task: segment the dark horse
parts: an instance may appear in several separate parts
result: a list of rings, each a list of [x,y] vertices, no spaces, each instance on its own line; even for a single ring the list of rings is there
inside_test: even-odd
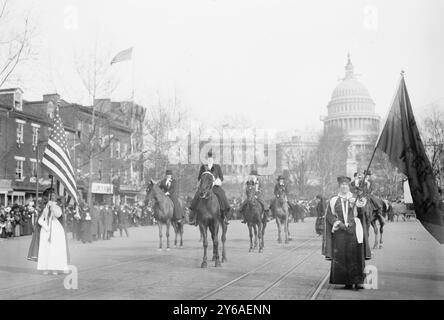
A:
[[[286,195],[284,188],[279,188],[275,199],[272,204],[271,209],[273,213],[273,217],[275,217],[278,230],[278,243],[282,243],[281,232],[281,228],[283,224],[284,229],[285,243],[287,244],[289,240],[289,212],[288,203]]]
[[[255,184],[247,184],[246,193],[247,197],[247,201],[244,213],[247,224],[249,230],[250,242],[250,247],[249,252],[251,252],[258,247],[258,240],[259,242],[259,253],[263,251],[264,245],[264,236],[266,225],[266,221],[265,211],[255,196]],[[254,232],[254,248],[253,245],[253,230]]]
[[[295,222],[299,222],[300,219],[302,223],[303,222],[306,215],[307,217],[308,211],[304,205],[300,204],[296,201],[293,201],[289,207],[290,214],[292,215],[294,223]]]
[[[377,197],[372,196],[374,201],[376,202],[381,209],[374,209],[369,197],[366,197],[363,201],[361,205],[363,204],[363,209],[366,215],[368,223],[367,224],[367,234],[371,225],[374,231],[375,239],[373,249],[381,249],[383,246],[383,239],[382,241],[383,229],[385,224],[385,220],[382,215],[385,207],[386,206],[383,200]]]
[[[221,267],[221,261],[223,262],[227,261],[225,249],[227,226],[224,222],[221,213],[219,201],[212,189],[213,187],[214,177],[211,172],[206,171],[201,176],[198,189],[199,200],[195,209],[196,217],[203,240],[204,255],[201,267],[203,268],[207,267],[207,252],[208,242],[207,238],[208,230],[209,229],[211,234],[213,245],[213,261],[215,261],[215,267]],[[222,259],[220,262],[218,245],[219,243],[219,227],[223,228],[221,237],[222,245]]]
[[[155,202],[154,201],[153,215],[157,222],[159,229],[159,250],[162,250],[163,226],[166,225],[167,250],[171,249],[170,248],[169,241],[169,234],[170,226],[172,225],[176,235],[175,238],[175,246],[177,246],[177,236],[180,235],[180,246],[183,247],[183,223],[179,223],[173,220],[173,210],[174,208],[172,200],[167,196],[164,193],[155,182],[151,179],[147,185],[146,194],[146,204],[150,198],[153,198]]]

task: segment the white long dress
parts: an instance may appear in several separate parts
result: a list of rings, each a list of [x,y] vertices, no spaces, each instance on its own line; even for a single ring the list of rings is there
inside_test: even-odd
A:
[[[62,214],[61,208],[55,203],[51,201],[50,205],[46,206],[38,222],[42,227],[40,233],[40,238],[37,270],[68,271],[67,258],[67,253],[65,233],[63,227],[57,218],[59,218]],[[51,210],[51,214],[49,219],[50,223],[48,225],[48,214]],[[51,233],[51,239],[49,240]]]

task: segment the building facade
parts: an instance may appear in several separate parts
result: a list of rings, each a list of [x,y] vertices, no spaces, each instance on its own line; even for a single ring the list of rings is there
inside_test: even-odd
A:
[[[354,67],[348,53],[348,60],[345,69],[345,76],[333,91],[330,101],[327,106],[327,116],[320,119],[324,122],[324,129],[326,132],[337,129],[341,129],[350,143],[347,159],[347,175],[352,176],[358,169],[357,154],[365,149],[379,133],[381,122],[381,118],[375,111],[375,104],[367,89],[361,82],[357,80],[357,76],[354,71]]]
[[[53,113],[58,103],[61,117],[68,137],[69,150],[76,176],[78,188],[85,199],[90,185],[93,195],[93,202],[102,203],[118,202],[133,203],[137,200],[141,188],[143,173],[137,157],[142,152],[143,123],[146,111],[142,106],[129,102],[112,102],[108,99],[95,100],[94,117],[91,107],[66,102],[57,94],[44,95],[41,101],[23,101],[23,91],[18,88],[0,90],[0,204],[8,205],[16,203],[23,204],[41,194],[51,183],[48,172],[40,163],[51,129]]]

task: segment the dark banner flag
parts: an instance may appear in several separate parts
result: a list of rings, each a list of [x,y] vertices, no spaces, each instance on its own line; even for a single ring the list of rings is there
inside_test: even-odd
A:
[[[397,93],[383,129],[377,142],[376,147],[388,155],[391,163],[407,176],[414,205],[415,210],[417,217],[425,228],[440,244],[444,244],[444,209],[440,197],[438,189],[430,162],[426,154],[425,149],[421,140],[411,106],[405,82],[403,75]]]

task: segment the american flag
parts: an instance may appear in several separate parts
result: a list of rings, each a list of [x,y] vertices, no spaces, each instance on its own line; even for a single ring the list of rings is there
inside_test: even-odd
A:
[[[131,46],[131,48],[124,50],[120,52],[112,59],[111,64],[112,66],[112,64],[127,60],[131,60],[132,58],[132,53],[133,49]]]
[[[53,124],[50,136],[43,155],[42,162],[49,170],[63,184],[64,188],[77,204],[78,203],[77,188],[75,178],[67,145],[67,138],[59,113],[59,107],[57,106],[54,113]]]

